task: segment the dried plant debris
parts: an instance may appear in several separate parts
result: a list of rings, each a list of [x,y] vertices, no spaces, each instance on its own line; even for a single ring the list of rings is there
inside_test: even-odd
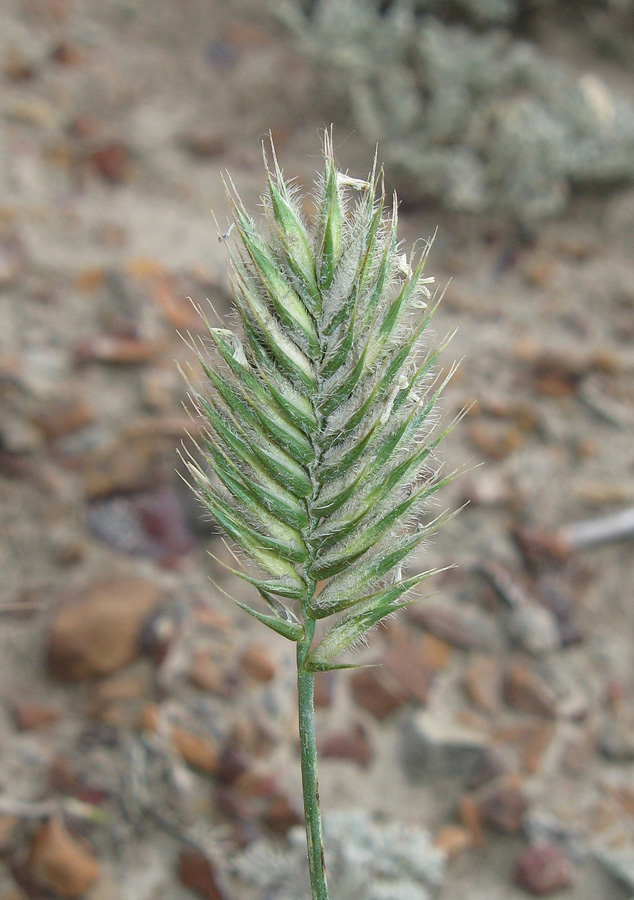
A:
[[[634,177],[634,108],[613,94],[602,80],[590,73],[577,77],[543,54],[534,44],[515,39],[507,28],[473,29],[470,24],[441,22],[434,14],[441,4],[408,0],[384,3],[377,0],[316,0],[306,12],[299,0],[285,0],[285,19],[319,60],[343,75],[354,117],[361,132],[372,142],[378,141],[394,175],[400,176],[409,195],[439,199],[449,208],[478,212],[500,208],[524,223],[562,212],[574,187],[617,185]],[[512,22],[525,4],[496,0],[481,4],[465,0],[454,5],[480,26]]]
[[[444,878],[445,854],[433,845],[426,831],[394,822],[376,823],[367,811],[340,811],[324,817],[325,848],[329,864],[329,879],[333,900],[428,900]],[[233,868],[238,879],[256,886],[259,900],[308,900],[303,885],[307,882],[305,839],[302,827],[295,827],[289,834],[289,846],[283,849],[265,840],[254,843],[234,860]]]

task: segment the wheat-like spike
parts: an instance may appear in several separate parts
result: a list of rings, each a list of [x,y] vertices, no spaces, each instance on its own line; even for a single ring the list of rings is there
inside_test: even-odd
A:
[[[190,384],[191,405],[204,424],[196,453],[183,456],[198,498],[242,551],[242,558],[254,569],[229,570],[252,586],[266,605],[266,613],[237,603],[259,621],[297,644],[301,749],[310,869],[314,900],[328,900],[321,850],[321,828],[316,783],[312,672],[351,667],[339,655],[361,644],[372,627],[419,597],[412,592],[436,570],[404,577],[400,574],[410,555],[451,516],[424,520],[432,496],[457,473],[444,474],[437,458],[439,445],[463,414],[446,425],[437,414],[438,399],[456,367],[441,379],[436,368],[440,348],[429,344],[429,326],[439,301],[429,290],[434,279],[423,275],[432,241],[427,241],[415,263],[402,254],[397,239],[397,200],[386,213],[381,172],[376,160],[367,179],[357,179],[337,170],[330,131],[324,138],[324,170],[318,181],[315,222],[307,224],[296,189],[285,179],[271,143],[271,166],[264,153],[267,182],[262,228],[248,213],[229,177],[227,191],[235,225],[222,238],[229,251],[233,293],[242,328],[240,333],[204,322],[209,338],[196,344],[204,379],[203,387]],[[314,640],[316,620],[326,620],[326,629],[319,640]]]
[[[271,142],[272,166],[266,160],[265,228],[261,228],[246,211],[230,178],[227,189],[235,226],[235,247],[230,250],[235,303],[245,329],[241,335],[205,322],[215,360],[204,345],[198,351],[207,387],[192,389],[193,404],[205,423],[201,461],[187,459],[198,497],[263,576],[241,574],[264,596],[297,597],[297,621],[329,617],[375,599],[375,609],[337,621],[307,656],[306,665],[324,667],[324,653],[355,646],[369,628],[394,610],[395,600],[380,600],[410,589],[414,580],[389,581],[429,531],[414,524],[432,495],[453,476],[440,473],[435,452],[449,429],[438,426],[437,402],[448,378],[438,387],[434,377],[438,350],[428,345],[428,326],[437,304],[428,307],[432,278],[422,277],[432,240],[425,242],[419,261],[411,265],[401,253],[396,237],[397,201],[387,215],[376,160],[366,181],[353,178],[337,170],[329,131],[324,139],[324,171],[318,182],[317,217],[311,228],[306,222],[295,190],[285,179]]]

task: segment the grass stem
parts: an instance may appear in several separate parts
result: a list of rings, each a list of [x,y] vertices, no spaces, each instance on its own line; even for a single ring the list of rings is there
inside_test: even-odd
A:
[[[297,644],[298,692],[299,726],[302,781],[309,868],[312,893],[312,900],[329,900],[325,867],[321,815],[317,774],[317,758],[314,717],[314,673],[306,669],[304,664],[311,644],[315,625],[312,620],[307,619],[305,624],[307,637]]]

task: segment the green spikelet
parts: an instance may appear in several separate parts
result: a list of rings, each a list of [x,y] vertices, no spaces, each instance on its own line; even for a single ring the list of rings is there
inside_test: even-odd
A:
[[[363,641],[369,629],[418,598],[411,593],[435,571],[401,577],[409,557],[449,516],[423,520],[431,497],[456,473],[444,474],[436,461],[437,447],[463,414],[447,425],[440,424],[435,406],[453,368],[440,386],[434,370],[439,350],[428,346],[428,326],[435,309],[424,273],[429,244],[415,264],[398,254],[396,204],[387,215],[376,166],[366,181],[350,178],[335,167],[331,133],[324,140],[324,172],[318,186],[316,221],[308,226],[293,188],[285,181],[273,150],[273,167],[267,167],[266,224],[262,230],[249,215],[231,184],[229,195],[237,238],[231,257],[235,303],[243,327],[241,335],[210,325],[199,354],[204,380],[203,388],[190,385],[193,404],[204,425],[196,456],[187,452],[186,460],[199,500],[240,548],[249,566],[228,570],[253,587],[267,611],[235,601],[250,616],[296,644],[300,749],[309,867],[313,900],[328,900],[317,781],[313,672],[354,667],[339,657]]]
[[[260,620],[292,640],[303,640],[305,623],[336,617],[319,642],[310,647],[304,665],[315,670],[336,665],[335,657],[358,644],[371,627],[410,601],[405,595],[423,581],[423,575],[402,579],[399,574],[408,557],[439,524],[416,524],[430,497],[449,480],[435,463],[435,449],[453,425],[440,427],[435,408],[440,392],[433,380],[437,351],[428,346],[427,327],[435,309],[424,273],[429,244],[416,264],[397,253],[396,207],[387,215],[376,167],[366,180],[353,179],[336,169],[330,133],[324,141],[324,172],[319,182],[316,219],[311,228],[305,221],[298,198],[284,178],[273,150],[273,166],[267,166],[266,223],[262,230],[247,213],[232,184],[228,193],[236,227],[237,245],[231,252],[235,303],[244,327],[242,336],[206,324],[217,359],[209,360],[207,348],[199,354],[207,386],[191,391],[206,428],[201,463],[190,456],[187,461],[200,500],[260,573],[239,573],[256,587],[267,584],[262,596],[279,598]]]

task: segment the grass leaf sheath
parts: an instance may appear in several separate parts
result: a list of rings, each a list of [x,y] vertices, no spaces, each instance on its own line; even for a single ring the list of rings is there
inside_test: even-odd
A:
[[[317,182],[315,221],[307,224],[298,192],[284,177],[271,146],[272,162],[266,159],[265,223],[257,223],[246,211],[231,182],[228,192],[236,229],[229,251],[235,305],[241,325],[237,332],[205,322],[208,334],[198,347],[203,384],[189,382],[190,396],[203,425],[201,443],[187,453],[186,461],[198,498],[241,550],[241,569],[230,570],[254,587],[261,609],[238,603],[241,608],[297,646],[300,748],[312,900],[328,900],[317,781],[313,693],[314,672],[351,667],[341,655],[363,643],[370,628],[416,599],[415,588],[434,572],[402,576],[409,558],[447,517],[428,518],[428,507],[434,494],[448,479],[437,459],[438,445],[455,423],[441,423],[436,406],[441,387],[435,367],[437,351],[429,345],[428,326],[436,305],[424,272],[430,241],[415,261],[398,252],[396,199],[386,212],[382,173],[374,168],[365,180],[350,177],[336,169],[330,132],[324,137],[324,169]]]

